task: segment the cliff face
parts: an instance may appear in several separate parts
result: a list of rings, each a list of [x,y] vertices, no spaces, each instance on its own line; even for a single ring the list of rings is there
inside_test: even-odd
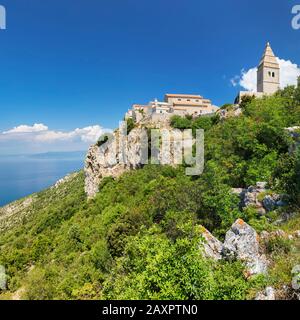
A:
[[[98,191],[100,181],[105,177],[111,176],[112,177],[117,177],[128,170],[140,167],[141,159],[141,152],[140,129],[133,129],[128,136],[128,141],[122,148],[119,143],[120,141],[120,136],[119,131],[114,132],[112,138],[106,143],[100,146],[97,144],[91,146],[88,151],[85,162],[85,192],[89,198],[93,197]],[[123,154],[127,152],[128,158],[125,160]]]
[[[150,129],[160,129],[160,135],[165,130],[169,132],[170,127],[168,122],[152,123],[140,123],[139,126],[131,130],[128,135],[120,129],[115,131],[107,142],[101,145],[97,144],[91,146],[88,151],[85,162],[85,191],[89,199],[95,196],[99,189],[99,185],[102,179],[109,176],[115,178],[119,176],[126,171],[137,169],[148,163],[150,135]],[[151,151],[151,163],[156,163],[153,159],[153,155],[157,162],[161,164],[175,165],[177,163],[177,157],[182,151],[182,131],[173,128],[171,134],[157,140],[155,152]],[[161,152],[167,149],[169,149],[169,152]],[[190,143],[193,144],[192,137]]]

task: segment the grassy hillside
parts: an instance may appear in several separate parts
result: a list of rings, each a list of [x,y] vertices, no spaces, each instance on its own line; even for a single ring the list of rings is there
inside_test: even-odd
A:
[[[35,195],[34,200],[21,210],[22,219],[13,219],[6,213],[0,212],[2,231],[0,235],[0,263],[7,268],[9,291],[0,294],[0,298],[60,299],[252,299],[256,292],[270,284],[280,289],[284,284],[289,285],[292,277],[291,270],[296,264],[300,264],[299,240],[276,239],[266,243],[267,253],[272,260],[269,275],[245,279],[242,265],[238,262],[214,262],[202,257],[199,247],[201,224],[221,239],[234,220],[241,217],[259,231],[283,229],[289,234],[300,229],[299,207],[300,203],[300,153],[289,154],[288,149],[293,142],[284,128],[300,124],[300,102],[295,89],[288,88],[273,97],[248,101],[242,105],[244,112],[242,116],[221,121],[217,118],[201,118],[197,120],[173,118],[172,125],[179,128],[204,128],[206,132],[206,164],[204,173],[199,177],[185,176],[183,167],[175,168],[149,165],[140,170],[129,172],[115,180],[107,178],[102,181],[99,192],[95,199],[87,201],[84,192],[84,175],[80,172],[55,188],[51,188]],[[270,213],[266,216],[259,216],[253,209],[239,210],[239,198],[231,192],[231,187],[245,187],[258,181],[267,181],[274,191],[288,194],[288,205],[284,208]],[[294,218],[279,227],[273,223],[285,212],[295,212]]]

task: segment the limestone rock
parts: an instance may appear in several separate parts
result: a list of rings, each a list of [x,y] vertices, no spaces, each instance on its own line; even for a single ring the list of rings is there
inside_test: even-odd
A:
[[[265,191],[264,190],[266,189],[267,183],[268,182],[257,182],[256,187],[257,185],[257,189]]]
[[[264,215],[268,212],[272,211],[278,207],[286,205],[284,201],[282,200],[280,195],[274,193],[265,195],[263,194],[268,192],[267,186],[267,182],[257,182],[256,186],[250,186],[246,189],[236,188],[232,189],[232,193],[238,194],[241,200],[240,206],[241,208],[248,207],[252,207],[256,209],[259,214]]]
[[[255,300],[276,300],[275,293],[275,289],[272,287],[267,287],[264,291],[257,294]]]
[[[0,292],[6,290],[7,288],[7,277],[5,272],[5,268],[1,265],[0,266]]]
[[[242,205],[243,207],[247,207],[251,206],[255,208],[262,215],[266,214],[266,210],[264,207],[262,203],[259,199],[259,194],[263,192],[265,192],[266,182],[258,182],[255,186],[251,186],[243,193],[244,197]]]
[[[300,126],[295,126],[293,127],[285,128],[285,129],[293,140],[295,142],[290,146],[289,150],[290,155],[291,154],[295,152],[297,148],[300,144]]]
[[[273,232],[262,231],[260,234],[260,239],[266,242],[273,238],[282,238],[287,239],[291,238],[291,235],[289,235],[285,232],[283,230],[279,229],[280,230],[272,231]]]
[[[268,195],[266,196],[265,196],[262,202],[263,203],[263,207],[269,212],[275,209],[276,208],[276,204],[277,202],[272,196]]]
[[[77,176],[79,174],[76,172],[74,173],[72,173],[65,176],[64,178],[60,179],[51,187],[52,189],[57,188],[61,185],[67,182],[68,182]]]
[[[142,123],[137,127],[131,130],[129,134],[125,133],[121,133],[123,128],[118,129],[113,133],[108,141],[100,146],[96,144],[91,146],[88,151],[85,162],[85,191],[88,197],[91,198],[95,196],[99,189],[99,185],[102,179],[109,176],[114,178],[118,177],[126,171],[137,169],[142,167],[142,165],[147,163],[148,159],[148,133],[145,127],[146,124]],[[172,132],[173,135],[169,138],[164,140],[158,148],[157,156],[156,158],[159,164],[164,164],[175,165],[178,146],[177,135],[181,138],[181,134],[180,130],[173,129]],[[170,152],[160,152],[165,144],[168,144]],[[159,129],[168,129],[167,124],[163,124],[166,126]],[[151,126],[155,124],[147,122],[147,126]]]
[[[267,265],[268,265],[266,257],[260,253],[259,242],[259,238],[255,230],[241,219],[238,219],[231,227],[229,231],[226,234],[225,240],[223,248],[222,253],[225,258],[230,261],[235,260],[240,260],[244,262],[247,268],[246,273],[249,276],[256,274],[265,273],[267,272]]]
[[[243,112],[239,105],[240,104],[236,104],[226,109],[222,109],[218,110],[218,114],[219,114],[221,120],[223,120],[232,117],[236,117],[240,116]]]
[[[202,243],[204,251],[204,255],[215,260],[221,260],[222,258],[222,253],[223,245],[221,241],[220,241],[211,234],[208,230],[203,227],[201,227],[201,233],[204,239],[204,242]]]
[[[238,219],[231,227],[229,231],[226,234],[224,243],[223,243],[213,236],[208,230],[201,226],[201,234],[204,240],[201,244],[201,249],[206,257],[211,258],[217,261],[223,259],[230,261],[241,260],[245,265],[245,276],[249,277],[256,274],[264,274],[267,272],[268,264],[267,258],[262,252],[259,241],[260,239],[255,230],[241,219]],[[262,239],[265,240],[269,238],[272,234],[265,231],[262,234]],[[278,231],[278,235],[282,235],[282,233]]]
[[[299,238],[300,238],[300,230],[298,230],[293,233],[294,237]]]

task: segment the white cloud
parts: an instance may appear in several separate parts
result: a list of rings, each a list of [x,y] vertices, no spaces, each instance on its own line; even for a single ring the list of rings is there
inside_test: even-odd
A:
[[[92,143],[96,142],[99,137],[105,132],[111,131],[109,129],[105,129],[98,125],[90,126],[82,128],[78,128],[72,131],[59,131],[49,130],[49,128],[43,124],[34,124],[33,126],[21,125],[7,131],[1,133],[7,137],[5,138],[17,139],[22,140],[22,138],[27,140],[48,142],[63,141],[67,141],[79,139],[83,142],[88,143]]]
[[[21,125],[0,133],[0,145],[1,153],[11,152],[15,153],[28,152],[66,151],[75,150],[82,150],[87,148],[91,144],[95,143],[103,133],[112,131],[110,129],[106,129],[98,125],[94,125],[76,129],[69,131],[62,131],[50,130],[47,125],[41,124],[27,125]]]
[[[280,87],[283,88],[289,85],[297,85],[297,79],[300,75],[300,68],[289,60],[286,60],[277,58],[280,66]],[[241,69],[241,75],[236,76],[231,79],[231,84],[235,87],[239,85],[243,88],[249,91],[256,92],[257,86],[257,68],[252,68],[248,70]]]
[[[22,125],[15,127],[14,128],[7,131],[4,131],[3,134],[7,134],[22,133],[31,133],[36,132],[47,131],[48,129],[48,127],[42,124],[34,124],[33,126],[23,125]]]
[[[296,65],[298,64],[294,64],[289,60],[285,61],[287,60],[279,59],[278,57],[279,66],[280,64],[281,71],[280,75],[281,79],[280,84],[282,89],[288,85],[297,85],[297,79],[300,75],[300,68]]]
[[[248,71],[242,70],[242,76],[239,83],[241,87],[242,87],[248,90],[248,91],[252,91],[255,92],[257,88],[257,68],[254,68],[250,69]]]

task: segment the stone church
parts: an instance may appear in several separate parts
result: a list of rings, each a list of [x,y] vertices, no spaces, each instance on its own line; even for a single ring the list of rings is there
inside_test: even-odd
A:
[[[280,67],[276,57],[271,47],[269,41],[266,45],[264,52],[258,67],[257,74],[257,92],[243,91],[240,92],[235,101],[235,103],[239,103],[244,96],[252,96],[261,97],[265,95],[270,95],[275,93],[280,87]]]

